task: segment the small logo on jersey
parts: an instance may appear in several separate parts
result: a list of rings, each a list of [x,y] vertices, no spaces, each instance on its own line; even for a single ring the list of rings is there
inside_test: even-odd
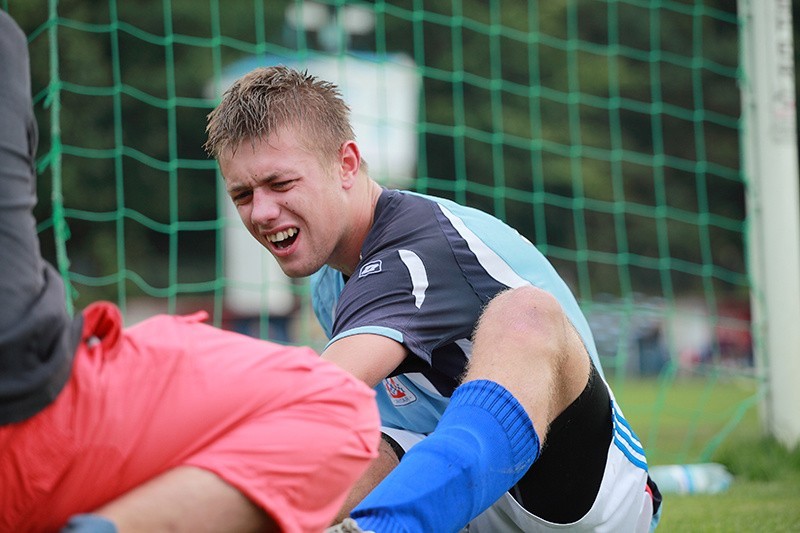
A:
[[[401,381],[393,377],[383,379],[384,386],[392,401],[393,405],[398,406],[403,406],[414,402],[417,398]]]
[[[362,266],[359,272],[359,278],[361,278],[371,274],[378,273],[382,271],[382,260],[374,260]]]

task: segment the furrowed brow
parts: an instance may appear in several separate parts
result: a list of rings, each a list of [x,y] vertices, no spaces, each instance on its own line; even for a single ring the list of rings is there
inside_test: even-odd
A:
[[[247,185],[237,185],[227,188],[227,191],[228,195],[232,197],[242,192],[244,192],[251,189],[251,187]]]
[[[270,183],[282,177],[277,172],[263,177],[254,179],[246,184],[240,184],[234,185],[228,188],[227,191],[230,196],[251,190],[256,187]]]

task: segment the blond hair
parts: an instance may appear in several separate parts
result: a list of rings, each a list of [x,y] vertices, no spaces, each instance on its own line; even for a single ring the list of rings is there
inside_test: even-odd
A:
[[[306,71],[299,71],[283,66],[256,68],[239,79],[225,92],[219,105],[209,114],[206,130],[208,137],[204,147],[209,155],[218,159],[225,150],[236,150],[242,141],[264,139],[285,127],[298,128],[304,135],[308,148],[324,157],[336,157],[344,142],[356,139],[350,121],[350,110],[336,85],[312,76]]]

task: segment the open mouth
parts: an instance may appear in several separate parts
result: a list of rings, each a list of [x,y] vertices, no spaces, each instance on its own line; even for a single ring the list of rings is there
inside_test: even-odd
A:
[[[289,228],[289,229],[272,234],[268,236],[269,242],[278,249],[285,249],[291,246],[295,241],[299,232],[299,228]]]

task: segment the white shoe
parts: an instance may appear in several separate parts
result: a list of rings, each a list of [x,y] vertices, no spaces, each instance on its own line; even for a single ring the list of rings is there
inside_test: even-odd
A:
[[[334,526],[327,528],[324,533],[373,533],[375,532],[362,530],[354,519],[350,518],[346,518],[340,523]]]

